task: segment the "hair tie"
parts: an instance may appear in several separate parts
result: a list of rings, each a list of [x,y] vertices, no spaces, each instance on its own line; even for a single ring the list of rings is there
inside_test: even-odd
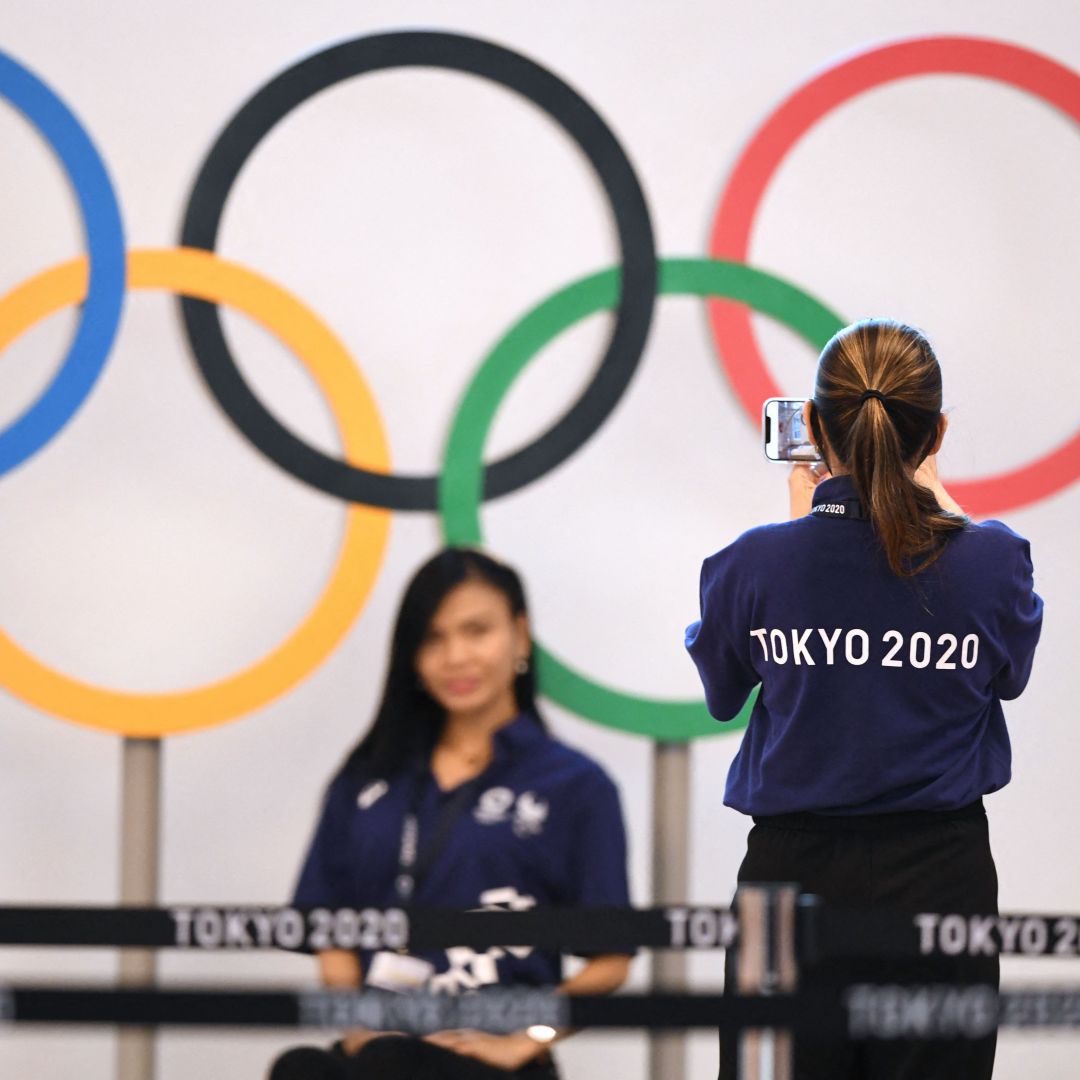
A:
[[[886,398],[878,389],[868,389],[863,392],[860,398],[860,406],[870,398],[876,398],[885,406],[889,405]]]

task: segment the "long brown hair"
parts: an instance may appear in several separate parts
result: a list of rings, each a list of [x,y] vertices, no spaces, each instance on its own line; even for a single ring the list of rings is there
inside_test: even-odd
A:
[[[940,365],[929,342],[918,330],[896,321],[875,319],[858,322],[838,332],[826,345],[819,359],[810,420],[815,439],[822,446],[822,427],[832,452],[852,478],[860,502],[866,508],[893,573],[910,577],[924,569],[941,554],[948,535],[964,527],[968,519],[943,511],[932,491],[913,481],[912,472],[935,446],[941,414],[942,386]]]

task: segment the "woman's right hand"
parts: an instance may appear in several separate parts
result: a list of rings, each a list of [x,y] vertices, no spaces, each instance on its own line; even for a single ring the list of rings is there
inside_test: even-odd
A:
[[[319,952],[318,957],[322,982],[328,989],[351,990],[358,989],[362,983],[362,973],[359,959],[355,953],[347,950],[324,950]],[[346,1055],[355,1055],[369,1042],[376,1038],[386,1035],[400,1035],[404,1033],[375,1031],[363,1028],[354,1028],[344,1033],[341,1039],[341,1047]]]
[[[813,493],[819,483],[830,475],[824,465],[795,464],[791,470],[788,477],[790,516],[791,521],[806,516],[811,512]]]
[[[407,1037],[405,1032],[391,1031],[375,1031],[368,1029],[358,1028],[351,1029],[343,1034],[341,1041],[342,1049],[346,1055],[354,1055],[358,1053],[370,1042],[375,1039],[385,1037]]]
[[[382,1032],[374,1031],[367,1029],[351,1029],[343,1034],[341,1041],[342,1048],[347,1055],[357,1054],[367,1043],[383,1034]]]

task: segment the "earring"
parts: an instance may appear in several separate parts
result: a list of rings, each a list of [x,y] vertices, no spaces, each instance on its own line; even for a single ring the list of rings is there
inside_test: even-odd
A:
[[[527,657],[521,657],[515,662],[514,669],[517,675],[523,675],[527,673],[529,669],[529,661]]]

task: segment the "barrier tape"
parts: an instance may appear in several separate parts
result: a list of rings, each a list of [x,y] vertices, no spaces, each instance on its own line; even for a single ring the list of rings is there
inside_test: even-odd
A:
[[[734,943],[738,923],[730,910],[718,908],[540,908],[522,912],[427,909],[376,909],[190,905],[159,909],[139,907],[0,907],[0,945],[148,947],[231,951],[269,949],[310,952],[332,949],[435,949],[449,947],[526,946],[571,952],[626,951],[637,947],[719,949]]]
[[[980,1039],[999,1029],[1080,1029],[1080,988],[1072,987],[996,991],[988,985],[881,985],[859,984],[846,990],[847,1034],[851,1039]]]
[[[337,1031],[352,1027],[420,1034],[462,1027],[502,1034],[534,1025],[603,1029],[757,1029],[826,1030],[855,1039],[908,1040],[981,1039],[997,1029],[1080,1029],[1080,986],[996,991],[991,986],[943,984],[893,985],[858,984],[848,988],[841,1000],[818,994],[751,998],[703,994],[620,995],[612,997],[572,997],[547,990],[493,989],[470,995],[396,994],[383,991],[232,991],[71,988],[32,986],[0,987],[0,1023],[151,1025],[223,1027],[302,1027]]]
[[[791,1018],[790,1003],[776,999],[677,994],[574,997],[538,989],[488,989],[480,993],[458,996],[425,993],[397,994],[379,990],[343,991],[222,991],[78,988],[15,986],[0,989],[0,1020],[9,1023],[44,1023],[212,1026],[303,1027],[337,1031],[353,1027],[420,1034],[463,1027],[503,1034],[530,1026],[620,1028],[651,1026],[664,1028],[715,1027],[721,1013],[736,1026],[768,1026]]]
[[[530,947],[569,952],[628,951],[639,947],[682,950],[723,949],[735,944],[739,921],[727,908],[684,906],[644,908],[539,908],[524,912],[484,910],[311,908],[249,905],[181,905],[163,909],[140,907],[0,907],[0,946],[132,947],[217,951],[277,950],[315,952],[330,949],[409,949],[420,951],[457,946],[485,949],[494,946]],[[1065,914],[904,914],[875,911],[823,910],[815,907],[804,925],[803,943],[809,959],[825,956],[1080,956],[1080,916]]]
[[[886,911],[825,909],[816,911],[811,931],[818,941],[809,943],[812,956],[815,948],[817,956],[944,957],[1044,956],[1074,958],[1080,955],[1080,916],[1073,914],[1023,913],[980,914],[936,913],[904,914]]]

